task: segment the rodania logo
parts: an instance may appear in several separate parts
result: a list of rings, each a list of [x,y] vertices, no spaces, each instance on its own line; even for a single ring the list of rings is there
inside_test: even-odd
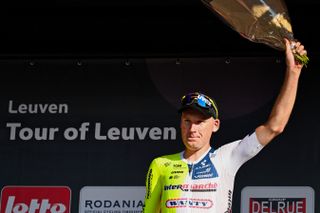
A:
[[[44,186],[7,186],[2,189],[1,196],[1,200],[0,213],[70,213],[70,209],[71,191],[69,187],[61,186],[54,186],[50,187]]]

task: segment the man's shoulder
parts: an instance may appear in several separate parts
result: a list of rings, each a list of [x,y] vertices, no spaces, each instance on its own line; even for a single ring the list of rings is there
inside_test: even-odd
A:
[[[256,136],[255,132],[252,133],[247,135],[241,139],[236,140],[225,144],[221,146],[216,150],[215,151],[216,155],[218,153],[224,154],[225,152],[229,152],[234,150],[241,146],[241,147],[248,148],[253,146],[254,147],[259,147],[261,146]]]
[[[182,160],[181,156],[181,152],[179,153],[172,154],[166,155],[165,155],[158,157],[153,160],[155,164],[156,163],[159,166],[163,166],[170,165],[172,163]]]
[[[234,141],[229,142],[225,144],[224,144],[215,150],[216,151],[227,150],[231,149],[236,146],[242,141],[240,140],[236,140]]]
[[[157,161],[172,161],[181,160],[181,152],[180,152],[178,153],[177,153],[166,155],[161,156],[156,158]]]

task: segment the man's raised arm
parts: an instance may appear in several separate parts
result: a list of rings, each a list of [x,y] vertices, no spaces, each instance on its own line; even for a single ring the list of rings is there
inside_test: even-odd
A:
[[[305,50],[303,45],[300,44],[300,42],[295,43],[295,47],[292,51],[290,43],[287,39],[285,39],[286,45],[286,72],[284,81],[282,87],[274,105],[267,121],[262,125],[256,128],[256,134],[259,141],[263,146],[267,145],[273,138],[282,133],[288,121],[292,111],[295,102],[297,91],[298,86],[298,82],[303,65],[298,63],[295,61],[293,53],[297,53],[301,55],[307,54],[306,50]]]

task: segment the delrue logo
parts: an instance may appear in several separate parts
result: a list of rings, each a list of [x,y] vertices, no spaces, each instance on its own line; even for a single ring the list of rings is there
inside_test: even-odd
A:
[[[305,186],[257,186],[255,187],[246,187],[242,190],[241,197],[241,213],[315,213],[314,202],[314,191],[311,187]]]
[[[1,200],[0,213],[70,213],[70,209],[71,191],[68,187],[62,186],[49,187],[45,186],[7,186],[2,189],[1,196]]]
[[[250,198],[250,209],[249,213],[306,213],[306,199],[304,198]]]

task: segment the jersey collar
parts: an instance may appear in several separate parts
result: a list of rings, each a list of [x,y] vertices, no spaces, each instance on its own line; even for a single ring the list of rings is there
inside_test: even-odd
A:
[[[189,166],[189,164],[193,165],[191,164],[196,164],[200,162],[209,152],[212,153],[214,152],[214,149],[211,147],[209,147],[207,151],[201,156],[200,155],[199,159],[193,162],[191,162],[184,158],[184,155],[185,151],[182,151],[180,154],[180,158],[181,156],[182,161],[186,162]]]

